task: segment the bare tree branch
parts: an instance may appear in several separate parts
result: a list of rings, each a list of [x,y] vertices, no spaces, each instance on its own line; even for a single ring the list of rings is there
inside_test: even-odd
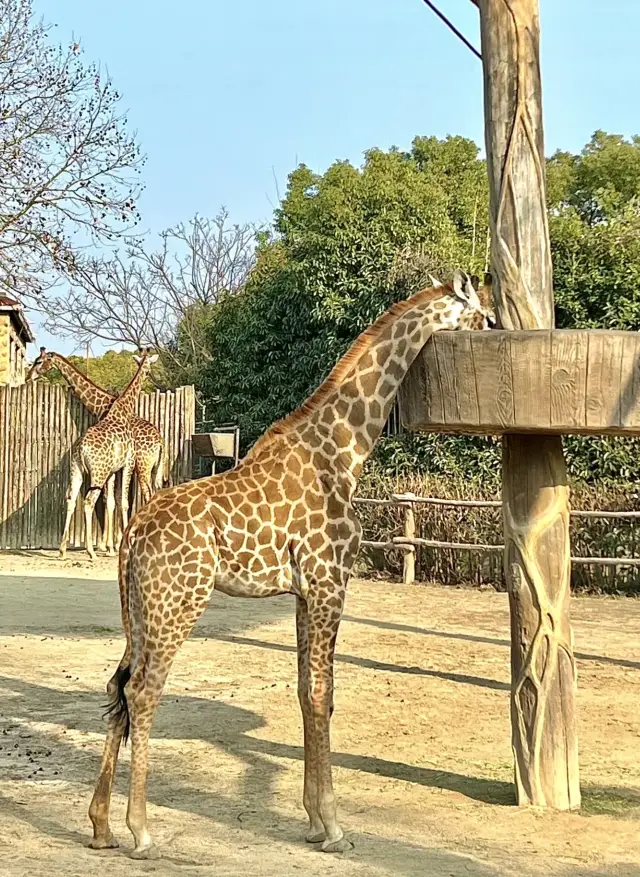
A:
[[[254,265],[257,229],[251,225],[230,225],[226,211],[222,210],[214,219],[196,216],[188,223],[182,223],[161,233],[159,248],[154,250],[145,241],[131,241],[126,255],[115,255],[109,258],[75,258],[67,273],[68,289],[58,295],[48,294],[36,307],[45,317],[45,328],[54,333],[73,336],[80,341],[101,340],[142,346],[151,345],[163,351],[165,360],[176,372],[186,374],[210,357],[206,327],[212,310],[223,295],[234,294],[243,287]]]
[[[31,0],[0,0],[0,261],[0,288],[28,301],[39,298],[74,262],[77,251],[98,242],[114,241],[131,232],[139,218],[136,202],[141,188],[138,177],[142,161],[135,138],[127,133],[125,116],[118,110],[119,96],[112,83],[96,65],[83,65],[78,43],[66,49],[50,44],[51,27],[35,20]]]

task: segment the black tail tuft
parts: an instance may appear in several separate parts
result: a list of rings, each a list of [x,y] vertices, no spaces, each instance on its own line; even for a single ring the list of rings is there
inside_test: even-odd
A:
[[[124,727],[123,738],[125,745],[129,737],[130,724],[129,711],[124,689],[131,677],[131,671],[129,666],[122,666],[117,669],[115,676],[117,691],[111,703],[105,708],[105,712],[103,718],[108,715],[113,715],[116,719],[124,721]]]

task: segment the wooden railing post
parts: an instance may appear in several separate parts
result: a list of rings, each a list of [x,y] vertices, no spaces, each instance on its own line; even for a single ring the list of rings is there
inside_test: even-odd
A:
[[[415,495],[411,493],[399,495],[394,495],[392,499],[396,500],[404,512],[403,531],[403,538],[407,540],[414,540],[416,534],[414,504]],[[416,549],[414,545],[408,542],[403,545],[403,584],[407,585],[415,583],[415,571]]]

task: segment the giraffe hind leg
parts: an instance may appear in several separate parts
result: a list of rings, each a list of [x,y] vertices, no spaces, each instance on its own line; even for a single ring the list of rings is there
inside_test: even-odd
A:
[[[98,848],[116,843],[108,826],[109,801],[120,743],[128,730],[132,745],[130,788],[127,812],[127,824],[134,838],[135,847],[131,855],[134,859],[154,859],[159,855],[148,830],[146,807],[146,787],[148,767],[148,747],[151,725],[174,657],[207,605],[215,580],[216,553],[214,547],[203,550],[192,549],[182,557],[183,564],[195,559],[212,571],[211,575],[185,586],[178,566],[163,571],[182,593],[180,616],[164,617],[164,604],[146,599],[146,595],[155,590],[155,583],[147,572],[144,558],[134,558],[135,575],[128,575],[129,582],[135,582],[127,596],[131,642],[109,686],[113,704],[100,774],[90,811],[94,829],[94,846]],[[153,545],[144,545],[145,556],[159,556]],[[131,570],[131,556],[128,562]]]
[[[96,556],[93,544],[93,515],[96,503],[99,496],[103,489],[104,485],[91,485],[87,491],[84,501],[85,533],[85,543],[87,552],[91,560],[95,560]]]
[[[153,467],[148,460],[137,460],[135,469],[138,479],[142,505],[146,505],[151,498],[153,491],[153,481],[152,477],[153,471]]]
[[[89,845],[91,849],[115,848],[120,845],[110,830],[109,819],[110,801],[120,747],[122,741],[126,742],[129,729],[129,721],[124,688],[129,679],[128,656],[126,651],[119,666],[107,687],[107,692],[111,699],[106,711],[109,716],[109,721],[99,777],[89,809],[89,813],[93,828],[93,837]]]
[[[115,486],[116,474],[114,473],[107,481],[105,488],[105,504],[104,525],[101,538],[99,544],[99,550],[105,551],[110,557],[114,552],[115,504]]]

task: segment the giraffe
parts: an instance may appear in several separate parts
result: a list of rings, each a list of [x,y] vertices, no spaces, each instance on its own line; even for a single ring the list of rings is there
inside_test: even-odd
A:
[[[117,472],[122,470],[122,482],[120,508],[123,532],[127,525],[129,485],[134,466],[133,428],[132,423],[136,403],[146,375],[158,356],[147,350],[139,357],[134,357],[138,365],[137,372],[120,397],[114,400],[103,419],[89,429],[75,444],[71,452],[71,473],[64,530],[60,546],[60,557],[65,558],[71,520],[74,512],[78,494],[82,486],[84,471],[89,472],[90,486],[84,499],[85,535],[86,548],[91,559],[95,559],[92,536],[92,524],[93,512],[99,493],[106,488],[107,500],[113,497],[113,483]],[[108,537],[110,549],[113,541],[113,525],[110,525]],[[113,507],[107,507],[107,520],[113,520]]]
[[[214,588],[230,596],[261,597],[289,594],[296,596],[298,691],[304,731],[304,777],[303,804],[309,818],[308,843],[321,843],[324,852],[343,852],[351,847],[338,822],[330,762],[330,719],[333,712],[333,657],[348,579],[360,545],[361,528],[351,502],[359,475],[383,428],[404,375],[433,332],[442,329],[487,329],[490,320],[468,278],[456,271],[452,284],[429,288],[392,307],[360,335],[317,390],[297,410],[268,429],[234,470],[158,492],[134,517],[124,535],[119,554],[119,584],[126,648],[107,689],[110,699],[108,728],[99,776],[89,810],[93,830],[92,849],[118,846],[109,826],[110,797],[121,741],[131,735],[132,751],[127,823],[135,842],[132,858],[155,858],[158,854],[147,828],[146,793],[149,736],[154,714],[174,657],[204,609]]]
[[[64,356],[54,351],[47,351],[45,347],[41,347],[39,355],[33,363],[26,378],[27,382],[34,381],[52,369],[57,368],[75,394],[90,412],[100,417],[104,416],[117,397],[97,385]],[[163,488],[163,469],[164,441],[157,427],[135,414],[132,420],[132,434],[134,453],[134,466],[140,487],[142,503],[146,504],[154,491]],[[100,549],[106,549],[108,554],[112,554],[114,550],[115,516],[115,499],[114,494],[115,478],[107,481],[106,494],[105,526],[101,538]]]

